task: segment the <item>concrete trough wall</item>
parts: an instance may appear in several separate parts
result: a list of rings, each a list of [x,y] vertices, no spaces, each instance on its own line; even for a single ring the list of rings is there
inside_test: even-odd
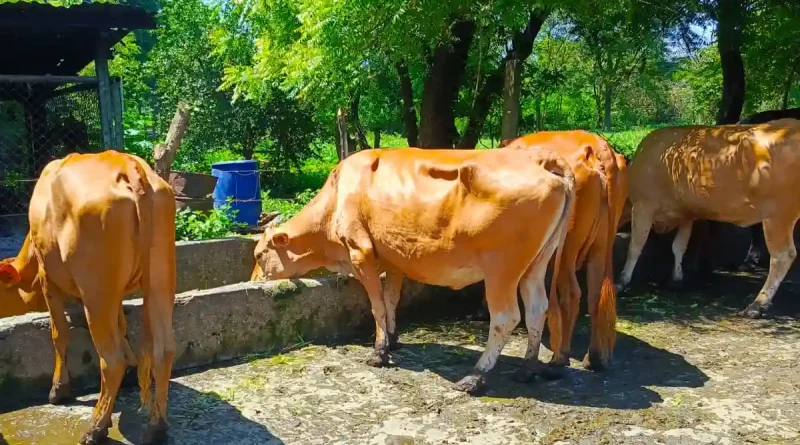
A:
[[[367,296],[363,288],[356,280],[339,277],[315,280],[308,279],[275,281],[266,283],[239,283],[203,290],[190,290],[176,296],[173,319],[177,346],[175,369],[179,370],[216,363],[252,353],[272,351],[303,341],[329,341],[350,336],[374,325]],[[50,320],[45,312],[0,320],[0,406],[8,406],[23,400],[46,400],[54,366],[54,353],[50,335]],[[98,388],[100,380],[97,355],[81,311],[71,307],[69,311],[71,327],[68,363],[74,389],[79,392]],[[399,310],[400,317],[411,308],[434,309],[433,299],[444,306],[448,297],[454,295],[452,291],[406,281]],[[128,322],[128,334],[135,351],[141,324],[142,299],[131,299],[123,303]],[[206,279],[212,282],[223,277],[207,275]],[[213,270],[225,270],[226,265],[218,264]],[[219,249],[205,250],[215,256]]]

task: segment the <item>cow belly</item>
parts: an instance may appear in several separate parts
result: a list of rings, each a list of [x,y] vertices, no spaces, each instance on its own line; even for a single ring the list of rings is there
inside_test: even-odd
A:
[[[426,284],[447,287],[456,290],[460,289],[483,280],[484,276],[483,272],[478,266],[452,266],[448,267],[424,265],[429,267],[416,267],[404,272],[408,277],[416,281]]]

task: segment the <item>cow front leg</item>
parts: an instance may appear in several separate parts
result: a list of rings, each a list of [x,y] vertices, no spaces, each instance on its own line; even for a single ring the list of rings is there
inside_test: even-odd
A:
[[[637,262],[644,246],[648,238],[653,221],[654,210],[641,204],[636,204],[632,210],[632,225],[631,236],[627,258],[616,288],[618,294],[622,292],[629,286]]]
[[[404,275],[398,271],[392,270],[387,270],[383,293],[386,310],[386,322],[389,345],[389,350],[398,350],[401,346],[398,339],[396,323],[396,309],[400,300]]]
[[[51,390],[49,394],[49,403],[56,405],[71,402],[74,398],[71,389],[70,378],[67,363],[67,352],[69,341],[70,327],[65,312],[63,298],[50,294],[45,295],[51,320],[51,335],[55,351],[55,366]]]
[[[519,280],[516,276],[512,280],[506,275],[488,273],[485,280],[486,290],[486,298],[490,314],[490,325],[489,336],[485,350],[471,373],[455,384],[455,389],[472,394],[477,393],[485,387],[488,373],[493,369],[503,348],[507,342],[510,334],[520,321],[520,312],[516,297]]]
[[[376,259],[371,246],[350,246],[350,255],[355,277],[362,283],[369,297],[372,312],[376,325],[376,335],[373,355],[366,362],[369,366],[379,367],[386,366],[389,362],[389,339],[387,331],[387,313]]]
[[[667,288],[674,291],[683,289],[684,285],[684,275],[682,265],[683,258],[688,246],[692,231],[693,221],[688,221],[680,225],[673,241],[672,246],[672,251],[674,258],[674,264],[672,274],[670,280],[667,285]]]
[[[768,309],[783,279],[797,256],[796,249],[794,245],[793,232],[797,218],[780,220],[776,218],[763,221],[764,232],[767,245],[771,256],[768,276],[764,285],[754,301],[738,314],[747,318],[758,318]]]

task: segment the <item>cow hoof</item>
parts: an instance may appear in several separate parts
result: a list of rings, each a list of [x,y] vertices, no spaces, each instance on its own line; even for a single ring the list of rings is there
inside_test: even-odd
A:
[[[160,444],[166,442],[168,435],[167,436],[168,427],[167,423],[162,419],[156,425],[148,424],[146,429],[143,435],[142,442],[143,445],[153,445]]]
[[[390,351],[394,351],[398,350],[402,348],[402,344],[399,341],[399,335],[397,334],[389,334],[389,347]]]
[[[372,355],[366,360],[366,364],[369,366],[378,368],[387,366],[389,363],[389,358],[388,353],[382,352],[374,351]]]
[[[676,292],[677,291],[681,291],[685,289],[685,281],[681,280],[670,279],[666,284],[665,288],[670,291]]]
[[[759,303],[753,302],[744,309],[739,312],[738,311],[738,315],[744,318],[751,319],[756,319],[761,317],[768,307]]]
[[[617,296],[621,296],[625,293],[627,286],[622,284],[616,284],[615,287],[615,289]]]
[[[610,359],[605,359],[601,358],[601,354],[595,351],[589,351],[586,355],[583,360],[583,365],[585,369],[596,372],[600,372],[604,371],[610,367]]]
[[[108,435],[108,431],[109,427],[102,428],[92,427],[81,436],[79,444],[84,445],[96,445],[101,443],[107,439]]]
[[[75,399],[72,393],[70,383],[65,383],[61,384],[54,384],[51,389],[48,400],[50,404],[55,405],[59,405],[68,403],[74,401]]]
[[[475,394],[480,392],[485,389],[486,383],[486,377],[484,373],[475,372],[463,378],[458,382],[454,385],[455,389],[470,394]]]

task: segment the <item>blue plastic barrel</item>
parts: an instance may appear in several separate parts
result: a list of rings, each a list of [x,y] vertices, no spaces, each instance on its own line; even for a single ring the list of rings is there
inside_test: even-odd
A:
[[[238,161],[219,162],[212,165],[211,175],[218,178],[213,194],[214,208],[222,207],[228,198],[232,198],[231,209],[237,211],[234,217],[235,221],[252,227],[257,225],[261,211],[260,186],[256,160],[240,160]]]

